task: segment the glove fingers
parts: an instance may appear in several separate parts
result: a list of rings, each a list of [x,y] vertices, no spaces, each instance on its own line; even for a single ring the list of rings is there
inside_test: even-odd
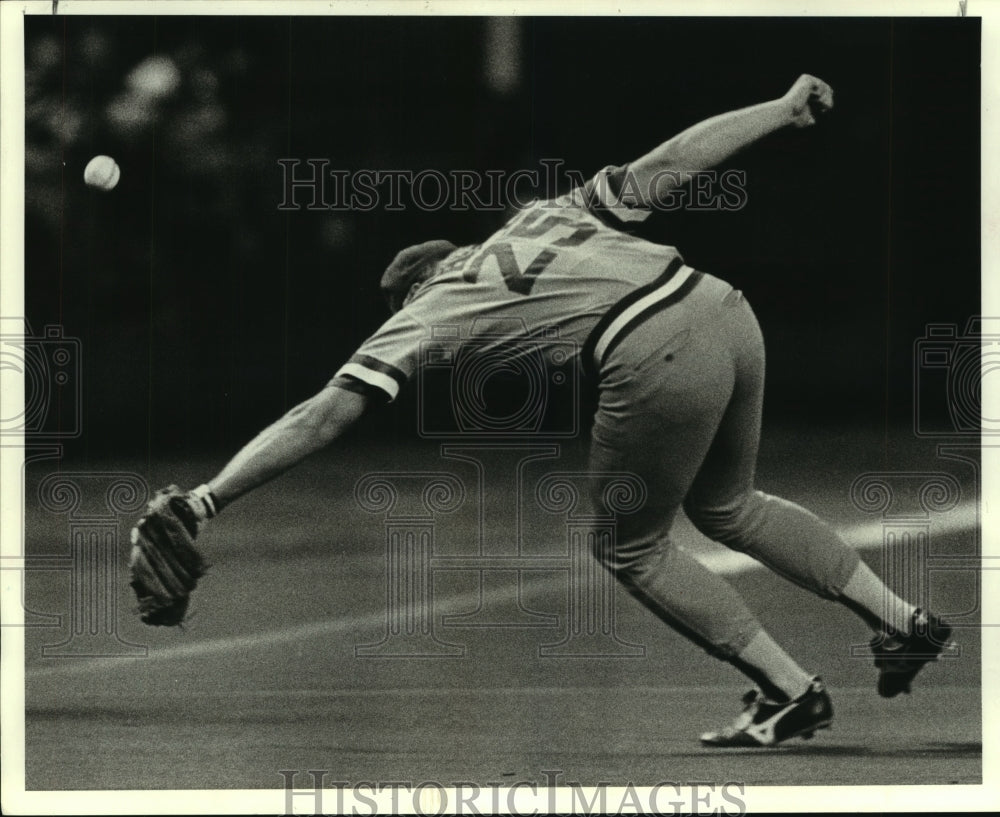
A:
[[[161,518],[154,515],[142,521],[139,526],[140,533],[139,546],[144,557],[163,585],[174,595],[181,595],[193,588],[194,583],[190,576],[171,555],[169,549],[169,541],[164,538],[168,536],[164,531]],[[162,547],[157,544],[166,541],[166,546]]]
[[[187,565],[181,562],[178,544],[183,547],[187,544],[182,540],[178,541],[180,534],[176,526],[159,514],[155,514],[147,518],[144,525],[148,530],[148,536],[143,538],[143,551],[154,551],[150,559],[165,579],[164,571],[172,576],[185,591],[193,589],[199,575],[191,575]]]
[[[205,573],[205,563],[200,552],[194,543],[197,525],[193,532],[185,513],[188,509],[182,492],[175,485],[158,491],[148,506],[146,513],[133,530],[133,546],[129,565],[132,586],[138,599],[140,617],[145,624],[171,626],[181,624],[187,612],[190,592],[196,587],[198,579]]]
[[[145,624],[157,626],[177,626],[183,622],[188,608],[189,596],[173,600],[169,605],[161,605],[157,599],[150,599],[151,604],[144,610],[140,599],[140,616]]]
[[[138,545],[132,552],[129,568],[131,576],[130,585],[135,591],[141,602],[143,597],[156,597],[165,598],[171,596],[171,591],[166,587],[156,571],[149,562],[143,549]]]
[[[154,540],[164,544],[163,550],[169,550],[170,554],[183,568],[185,572],[197,579],[204,574],[205,568],[201,554],[195,546],[193,536],[186,521],[179,516],[176,505],[184,506],[185,500],[180,495],[157,497],[150,505],[148,517],[156,517],[162,527],[162,532],[165,538]],[[167,540],[170,546],[166,547]]]
[[[187,596],[176,598],[163,584],[156,572],[150,564],[141,548],[137,545],[133,550],[130,566],[132,577],[130,583],[137,597],[139,614],[142,621],[148,625],[167,626],[177,625],[183,620],[187,607]]]

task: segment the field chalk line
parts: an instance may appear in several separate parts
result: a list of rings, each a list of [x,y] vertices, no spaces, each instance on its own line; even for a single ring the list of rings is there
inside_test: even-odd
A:
[[[238,652],[322,636],[333,636],[371,629],[386,620],[386,610],[302,624],[241,635],[229,636],[155,648],[145,658],[123,658],[119,657],[64,659],[51,666],[29,668],[26,672],[27,678],[39,678],[141,666],[153,662]],[[722,551],[692,554],[713,571],[722,575],[731,576],[766,568],[751,558],[732,551]],[[838,528],[838,532],[852,548],[862,551],[878,549],[882,546],[883,522],[876,521]],[[978,519],[976,503],[965,503],[934,523],[933,534],[942,535],[974,529]],[[466,592],[442,597],[434,596],[435,616],[466,612],[478,594]],[[521,582],[522,596],[553,588],[553,579],[549,578]],[[484,602],[509,598],[512,586],[505,586],[479,594]]]

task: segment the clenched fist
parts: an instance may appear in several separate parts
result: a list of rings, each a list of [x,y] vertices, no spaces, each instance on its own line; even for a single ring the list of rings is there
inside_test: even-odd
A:
[[[814,76],[803,74],[795,82],[782,99],[790,111],[791,123],[796,127],[807,127],[816,123],[816,114],[828,111],[833,108],[833,90],[828,84]]]

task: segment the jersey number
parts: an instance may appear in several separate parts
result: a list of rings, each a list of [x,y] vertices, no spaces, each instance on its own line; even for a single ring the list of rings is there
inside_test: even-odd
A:
[[[510,242],[501,241],[492,243],[482,250],[470,263],[463,274],[463,280],[475,284],[483,264],[488,257],[495,257],[506,286],[511,291],[525,296],[530,293],[536,279],[558,255],[551,249],[542,249],[525,270],[521,271]],[[519,238],[536,238],[558,226],[572,226],[577,228],[572,234],[551,242],[553,247],[578,247],[598,231],[595,225],[552,214],[538,221],[537,215],[522,222],[511,229],[508,235]]]

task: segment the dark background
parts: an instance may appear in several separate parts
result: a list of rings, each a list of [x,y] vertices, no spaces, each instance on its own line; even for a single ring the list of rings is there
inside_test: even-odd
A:
[[[406,244],[442,236],[461,244],[482,240],[504,220],[502,212],[282,212],[281,158],[321,158],[340,169],[537,169],[542,158],[557,158],[584,174],[634,157],[708,115],[780,96],[803,71],[822,77],[836,89],[836,110],[815,129],[782,131],[732,161],[747,173],[748,204],[740,211],[659,214],[651,227],[653,238],[678,246],[690,264],[725,278],[746,292],[761,319],[769,354],[767,423],[878,427],[908,423],[913,410],[913,345],[928,322],[963,324],[979,311],[979,21],[975,19],[523,19],[512,47],[520,65],[512,88],[498,89],[486,80],[483,18],[28,17],[26,25],[26,309],[34,333],[54,323],[82,342],[82,434],[66,450],[84,457],[232,449],[286,409],[319,389],[386,314],[376,283],[387,262]],[[412,394],[363,423],[361,434],[416,436]],[[167,58],[177,68],[177,88],[151,99],[128,75],[149,57]],[[97,153],[114,155],[123,171],[118,188],[105,194],[84,187],[83,167]]]

